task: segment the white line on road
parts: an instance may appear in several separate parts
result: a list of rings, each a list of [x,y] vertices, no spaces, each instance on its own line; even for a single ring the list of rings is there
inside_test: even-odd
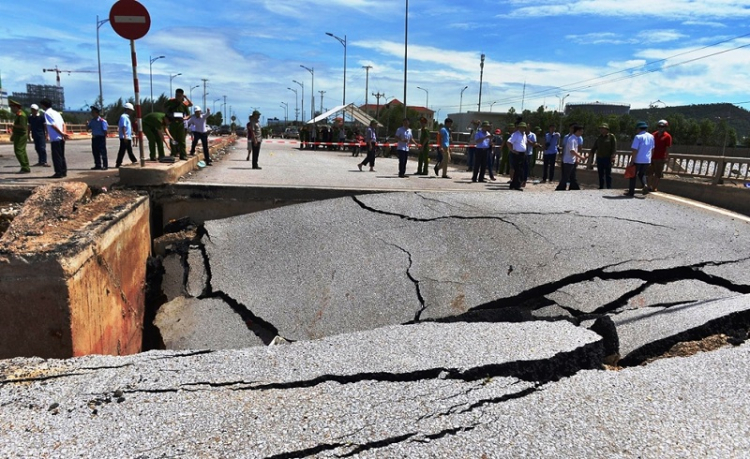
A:
[[[702,203],[689,199],[673,195],[662,193],[652,193],[652,195],[662,198],[671,200],[690,206],[703,209],[712,212],[720,214],[724,216],[741,220],[750,224],[750,217],[745,216],[728,210]]]

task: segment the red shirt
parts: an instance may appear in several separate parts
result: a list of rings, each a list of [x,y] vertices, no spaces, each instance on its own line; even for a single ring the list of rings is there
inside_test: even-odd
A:
[[[653,133],[655,144],[652,153],[652,160],[658,160],[662,161],[666,159],[667,155],[667,149],[672,146],[672,138],[670,134],[665,131],[661,133],[657,131]]]

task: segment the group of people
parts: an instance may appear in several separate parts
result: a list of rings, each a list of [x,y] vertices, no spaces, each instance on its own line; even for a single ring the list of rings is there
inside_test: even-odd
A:
[[[494,169],[511,177],[509,189],[523,191],[536,163],[536,152],[542,150],[543,166],[542,183],[554,181],[556,164],[559,156],[561,160],[560,175],[557,191],[580,189],[576,174],[579,165],[586,164],[593,168],[592,164],[595,157],[600,189],[612,188],[612,166],[616,159],[617,139],[605,122],[599,126],[600,133],[587,155],[583,148],[583,127],[575,123],[570,124],[568,134],[562,137],[554,124],[550,125],[542,143],[530,126],[519,118],[516,123],[508,126],[508,131],[504,137],[500,128],[493,132],[490,121],[474,121],[469,143],[466,148],[468,169],[472,174],[472,182],[485,182],[488,173],[490,181],[495,181]],[[667,161],[672,139],[667,130],[668,124],[667,120],[660,120],[656,131],[649,134],[647,122],[639,122],[636,126],[638,132],[633,139],[629,164],[635,168],[635,174],[630,180],[627,195],[633,196],[637,177],[641,181],[643,192],[656,191]],[[415,140],[408,118],[404,118],[402,125],[395,133],[399,161],[398,174],[399,178],[407,178],[406,169],[409,150],[412,145],[419,149],[416,175],[427,175],[430,150],[430,133],[427,127],[428,120],[423,117],[420,121],[421,127],[419,143]],[[451,131],[454,121],[447,117],[437,134],[437,159],[434,169],[435,174],[448,179],[447,167],[451,160]],[[377,122],[373,120],[366,131],[364,140],[367,150],[367,156],[358,166],[360,172],[367,165],[374,172],[375,154],[377,143],[376,128]]]
[[[40,108],[36,103],[30,106],[31,116],[27,117],[20,103],[12,99],[8,102],[14,115],[11,136],[15,155],[21,167],[18,174],[26,174],[31,172],[31,167],[48,167],[46,145],[50,145],[54,174],[50,178],[62,178],[67,176],[67,164],[65,158],[65,140],[69,138],[65,130],[64,122],[61,114],[52,108],[52,102],[46,98],[39,102],[44,112],[40,112]],[[33,140],[39,162],[31,166],[27,155],[27,143]]]

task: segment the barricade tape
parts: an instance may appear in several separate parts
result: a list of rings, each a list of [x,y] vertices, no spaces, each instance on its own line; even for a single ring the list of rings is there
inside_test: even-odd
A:
[[[298,144],[312,145],[317,146],[338,146],[343,147],[356,146],[364,149],[367,145],[366,143],[352,142],[304,142],[297,140],[280,140],[264,139],[264,143]],[[398,143],[377,143],[376,146],[381,147],[397,147]],[[438,147],[440,144],[428,144],[429,147]],[[421,148],[422,144],[417,146]]]

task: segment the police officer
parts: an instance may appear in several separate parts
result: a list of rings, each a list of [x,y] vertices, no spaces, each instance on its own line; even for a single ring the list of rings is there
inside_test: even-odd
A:
[[[13,143],[15,155],[19,162],[21,167],[19,174],[26,174],[31,172],[28,158],[26,150],[28,137],[28,122],[27,117],[20,103],[10,98],[8,102],[15,116],[12,128],[11,140]]]
[[[182,160],[187,160],[186,135],[185,120],[189,118],[190,113],[189,109],[193,104],[188,98],[184,96],[184,89],[178,88],[175,92],[175,97],[167,101],[164,106],[166,116],[169,121],[169,130],[173,139],[171,142],[172,147],[171,154],[172,157],[178,157]]]

